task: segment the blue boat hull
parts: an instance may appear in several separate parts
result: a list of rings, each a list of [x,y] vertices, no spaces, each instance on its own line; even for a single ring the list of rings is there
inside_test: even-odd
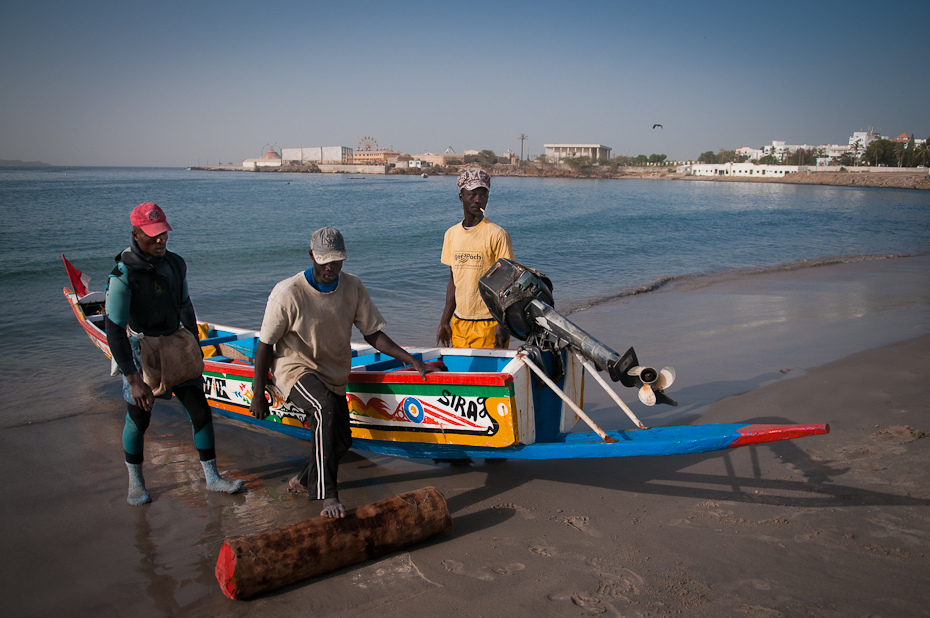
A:
[[[829,424],[800,425],[772,425],[731,423],[688,426],[679,426],[606,432],[616,442],[606,442],[596,433],[573,433],[562,435],[555,441],[495,448],[409,442],[373,440],[354,438],[352,449],[408,458],[443,459],[515,459],[538,460],[600,458],[648,456],[666,456],[709,452],[769,442],[829,433]],[[302,439],[311,439],[312,435],[308,429],[282,424],[275,424],[274,431]],[[269,425],[244,415],[213,408],[220,415],[267,429]]]

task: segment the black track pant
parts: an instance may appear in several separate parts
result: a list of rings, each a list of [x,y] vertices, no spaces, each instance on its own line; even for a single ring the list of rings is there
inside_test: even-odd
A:
[[[312,372],[303,375],[291,389],[288,399],[307,414],[307,424],[313,435],[311,442],[311,452],[307,465],[298,476],[299,483],[306,487],[311,498],[320,499],[338,498],[337,473],[339,461],[348,451],[352,443],[348,407],[346,397],[332,392]]]

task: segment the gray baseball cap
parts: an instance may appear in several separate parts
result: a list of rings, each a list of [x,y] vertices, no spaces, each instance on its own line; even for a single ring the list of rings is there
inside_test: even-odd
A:
[[[314,259],[317,263],[322,264],[346,259],[345,243],[342,235],[337,229],[329,227],[323,227],[313,233],[311,240],[311,250],[313,253]]]

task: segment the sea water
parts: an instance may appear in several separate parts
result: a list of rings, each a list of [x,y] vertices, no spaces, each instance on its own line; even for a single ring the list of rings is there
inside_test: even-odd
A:
[[[317,227],[332,226],[343,231],[349,256],[344,269],[361,277],[387,321],[386,332],[403,345],[433,345],[450,269],[439,262],[443,231],[463,218],[454,177],[441,177],[219,172],[173,169],[51,167],[26,169],[0,168],[0,365],[1,427],[17,423],[11,418],[51,419],[64,412],[56,406],[77,388],[118,392],[102,354],[94,348],[76,322],[61,290],[68,284],[60,254],[92,278],[90,290],[102,290],[117,254],[130,243],[129,211],[143,200],[162,205],[173,228],[168,246],[188,261],[190,291],[199,320],[258,329],[268,294],[275,283],[309,266],[309,238]],[[880,255],[908,255],[930,251],[930,191],[755,183],[553,179],[494,177],[486,216],[510,232],[517,260],[546,274],[553,282],[556,307],[566,313],[618,296],[648,292],[672,283]]]

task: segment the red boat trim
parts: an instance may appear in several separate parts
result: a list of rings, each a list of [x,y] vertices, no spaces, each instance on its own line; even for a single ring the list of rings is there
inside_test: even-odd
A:
[[[434,372],[428,375],[427,380],[428,384],[444,384],[464,386],[509,386],[513,381],[513,375],[501,373],[471,373],[467,374]],[[378,372],[354,372],[350,373],[349,381],[355,383],[424,384],[423,380],[417,372],[411,370],[403,372],[391,372],[386,374]]]
[[[86,317],[76,301],[71,301],[71,308],[82,327],[88,335],[101,342],[108,347],[106,337],[102,329],[98,328],[91,322]],[[69,300],[71,300],[71,296],[76,296],[70,288],[64,287],[63,292],[69,296]]]
[[[740,437],[729,444],[727,448],[734,448],[749,445],[822,434],[827,434],[830,430],[828,424],[793,425],[759,424],[750,424],[739,429]]]
[[[209,357],[204,359],[205,368],[205,372],[227,375],[232,375],[244,378],[253,378],[254,374],[254,367],[251,365],[241,364],[223,361],[217,361],[213,360]]]

